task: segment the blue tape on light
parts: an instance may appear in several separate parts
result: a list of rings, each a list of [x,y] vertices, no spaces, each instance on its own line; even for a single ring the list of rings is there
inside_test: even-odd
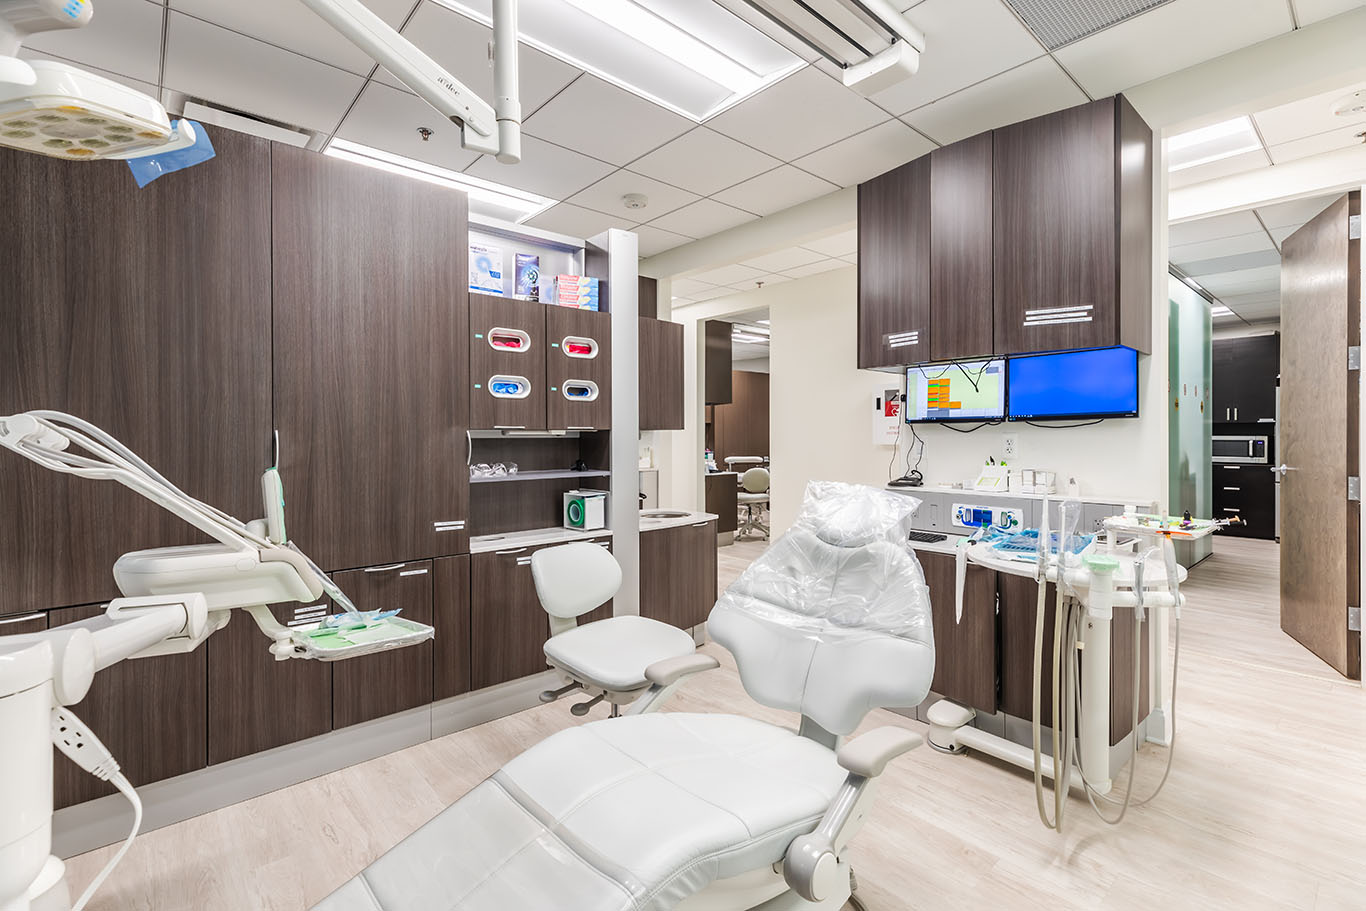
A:
[[[127,162],[139,187],[143,187],[162,176],[212,159],[216,153],[205,129],[195,121],[186,121],[194,128],[196,137],[195,145],[185,148],[131,159]],[[173,123],[173,132],[179,132],[179,120]]]

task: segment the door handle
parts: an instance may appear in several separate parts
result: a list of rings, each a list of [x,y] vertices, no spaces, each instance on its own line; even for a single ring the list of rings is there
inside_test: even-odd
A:
[[[1274,473],[1279,473],[1283,478],[1288,472],[1300,469],[1283,464],[1269,469]]]

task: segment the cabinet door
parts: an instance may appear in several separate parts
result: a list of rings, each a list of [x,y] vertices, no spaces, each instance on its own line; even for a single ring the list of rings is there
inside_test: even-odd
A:
[[[924,156],[862,184],[858,187],[858,367],[865,368],[897,366],[929,360],[931,351],[930,264],[930,157]]]
[[[532,301],[520,301],[480,294],[471,294],[469,331],[470,401],[471,426],[478,429],[546,429],[546,366],[547,362],[546,321],[547,305]],[[520,397],[496,397],[492,385],[499,376],[515,378],[528,384],[527,394]]]
[[[289,532],[302,549],[327,571],[467,552],[468,474],[464,471],[467,379],[464,339],[467,332],[467,201],[463,193],[434,190],[431,186],[299,149],[276,145],[273,151],[273,230],[275,414],[280,436],[280,464],[287,491]]]
[[[133,786],[140,786],[206,767],[206,656],[203,648],[190,653],[123,661],[98,673],[87,696],[71,708],[108,748]],[[55,807],[69,806],[116,792],[113,787],[86,773],[63,755],[55,756]],[[103,604],[49,611],[50,628],[103,614]]]
[[[603,430],[611,427],[611,315],[606,313],[553,306],[545,307],[547,392],[546,427],[553,430]]]
[[[995,354],[1096,347],[1118,343],[1118,298],[1115,100],[1105,99],[998,129],[994,133],[993,230],[994,240]]]
[[[497,552],[472,555],[471,683],[475,690],[538,673],[547,669],[542,646],[549,635],[549,620],[537,597],[531,572],[531,554],[538,548],[520,547]]]
[[[0,338],[4,338],[4,369],[0,371],[0,415],[36,409],[61,410],[91,421],[113,434],[191,495],[247,521],[262,514],[259,474],[270,463],[271,399],[269,143],[211,126],[216,158],[140,190],[117,163],[86,166],[0,148],[0,197],[7,212],[23,215],[0,220]],[[61,476],[8,454],[0,462],[0,614],[100,601],[119,595],[109,568],[127,551],[208,540],[179,519],[116,483]]]
[[[716,599],[716,533],[714,520],[702,523],[647,531],[640,535],[641,616],[687,629],[705,622]]]
[[[1229,526],[1220,533],[1231,536],[1270,539],[1275,538],[1275,501],[1276,485],[1274,476],[1265,465],[1236,466],[1216,464],[1213,483],[1213,512],[1215,518],[1239,518],[1246,524]]]
[[[471,577],[470,556],[441,557],[433,562],[433,625],[436,631],[433,646],[433,698],[439,700],[463,694],[471,689]]]
[[[706,511],[719,517],[716,531],[720,533],[737,531],[738,525],[738,477],[735,473],[725,472],[708,474],[705,478],[704,487]]]
[[[668,321],[641,317],[639,321],[639,409],[641,430],[680,430],[684,428],[684,350],[683,325]]]
[[[978,565],[969,565],[965,586],[962,622],[955,622],[956,581],[955,560],[949,555],[919,550],[917,556],[921,563],[931,595],[935,644],[935,672],[931,690],[955,701],[989,713],[997,711],[997,661],[996,572]]]
[[[215,764],[326,733],[332,729],[332,664],[309,660],[276,661],[269,649],[271,642],[247,613],[235,610],[228,625],[213,635],[202,649],[207,653],[208,693],[207,730],[209,764]],[[271,607],[279,623],[310,622],[332,611],[326,600],[310,605],[288,604]]]
[[[1032,682],[1034,678],[1034,648],[1036,628],[1038,585],[1032,578],[1006,573],[998,573],[999,616],[1001,628],[1000,693],[999,709],[1009,715],[1032,721]],[[1049,583],[1045,597],[1044,640],[1043,646],[1046,666],[1051,666],[1056,597],[1056,587]],[[1045,670],[1041,692],[1041,724],[1052,725],[1050,672]]]
[[[992,192],[992,134],[987,132],[931,152],[930,202],[931,210],[930,321],[932,328],[930,355],[935,361],[989,356],[993,353]]]
[[[706,320],[703,325],[705,347],[704,360],[704,400],[707,405],[726,404],[732,402],[733,324],[718,320]]]
[[[423,644],[335,662],[333,674],[333,726],[340,728],[430,703],[433,697],[432,641]],[[433,583],[431,561],[413,561],[399,564],[335,573],[333,579],[360,610],[402,610],[401,616],[421,623],[432,624]]]
[[[1212,420],[1215,424],[1233,422],[1233,410],[1238,403],[1238,391],[1242,384],[1239,361],[1239,339],[1219,339],[1212,342],[1212,357],[1211,398]]]

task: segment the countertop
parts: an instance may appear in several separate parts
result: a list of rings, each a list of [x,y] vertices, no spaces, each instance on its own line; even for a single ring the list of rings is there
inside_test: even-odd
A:
[[[696,524],[718,519],[717,515],[705,512],[697,511],[671,510],[657,508],[645,510],[641,513],[640,529],[642,533],[663,529]],[[682,515],[663,517],[659,516],[660,513],[682,513]]]
[[[551,544],[558,544],[612,537],[611,529],[599,529],[591,531],[581,531],[560,527],[554,527],[506,533],[497,535],[474,536],[470,541],[470,554],[484,553]]]
[[[999,498],[1033,500],[1043,500],[1045,495],[1015,491],[999,491],[975,490],[969,487],[953,488],[926,483],[923,487],[900,487],[886,486],[885,489],[891,492],[917,496],[926,493],[949,494],[977,499],[988,498]],[[1148,510],[1149,505],[1154,502],[1151,498],[1135,497],[1113,496],[1084,492],[1078,497],[1082,502],[1126,505],[1130,504],[1139,506],[1141,510]],[[1053,504],[1068,498],[1065,491],[1060,489],[1057,493],[1046,495]]]

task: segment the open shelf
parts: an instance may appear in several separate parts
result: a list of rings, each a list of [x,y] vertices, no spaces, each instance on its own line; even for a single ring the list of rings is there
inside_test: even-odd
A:
[[[581,478],[608,477],[612,473],[607,470],[587,470],[583,471],[561,470],[541,470],[539,471],[520,471],[516,474],[490,477],[470,477],[470,484],[505,482]]]

